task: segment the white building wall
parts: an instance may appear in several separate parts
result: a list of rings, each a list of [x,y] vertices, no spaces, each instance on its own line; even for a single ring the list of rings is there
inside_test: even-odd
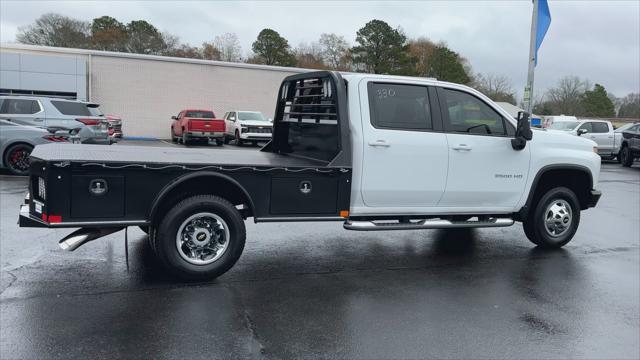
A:
[[[148,136],[162,138],[170,138],[171,116],[176,115],[181,109],[192,108],[211,109],[221,118],[227,110],[254,110],[263,112],[267,117],[273,117],[278,89],[283,78],[295,72],[221,66],[195,63],[187,63],[92,55],[90,59],[91,63],[91,100],[101,104],[101,109],[107,114],[120,115],[123,119],[123,131],[126,136]]]

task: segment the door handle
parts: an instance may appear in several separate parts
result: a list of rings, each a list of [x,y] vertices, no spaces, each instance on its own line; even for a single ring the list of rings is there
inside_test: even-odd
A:
[[[460,145],[455,145],[451,147],[453,150],[462,151],[468,151],[472,150],[471,146],[470,146],[466,144],[458,144]]]
[[[377,147],[389,147],[390,145],[390,143],[385,140],[379,139],[379,140],[371,141],[367,144],[370,146]]]

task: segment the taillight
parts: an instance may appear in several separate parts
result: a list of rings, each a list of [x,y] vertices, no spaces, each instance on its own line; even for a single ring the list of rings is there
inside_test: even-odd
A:
[[[97,119],[81,118],[76,118],[76,120],[84,124],[85,125],[99,125],[101,121]]]
[[[68,138],[60,136],[50,135],[45,135],[47,136],[43,136],[43,139],[53,142],[68,142]]]

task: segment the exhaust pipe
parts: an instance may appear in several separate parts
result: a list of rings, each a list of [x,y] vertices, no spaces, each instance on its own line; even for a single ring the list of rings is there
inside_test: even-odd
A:
[[[69,251],[73,251],[84,244],[88,242],[113,233],[121,230],[125,227],[114,227],[112,228],[82,228],[75,231],[59,241],[59,245],[61,249]]]

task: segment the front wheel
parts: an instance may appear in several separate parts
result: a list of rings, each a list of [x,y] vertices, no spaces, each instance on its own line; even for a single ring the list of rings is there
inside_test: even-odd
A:
[[[523,223],[523,227],[526,235],[534,244],[544,248],[559,248],[565,245],[572,239],[576,232],[580,221],[580,208],[578,200],[574,192],[570,189],[563,187],[557,187],[549,190],[540,198],[532,212]]]
[[[4,164],[11,174],[16,175],[28,175],[30,164],[30,155],[33,149],[32,145],[24,144],[16,144],[9,147],[4,156]]]
[[[219,197],[211,195],[199,195],[185,199],[173,207],[163,219],[155,236],[155,248],[158,256],[163,264],[171,271],[179,277],[193,280],[214,278],[223,274],[231,268],[239,258],[244,248],[246,233],[244,222],[238,210],[229,202]]]
[[[626,146],[621,149],[620,154],[620,161],[623,167],[631,167],[633,163],[633,156],[631,150],[628,146]]]
[[[240,146],[243,144],[243,140],[241,139],[240,134],[238,130],[236,130],[235,133],[235,145]]]

